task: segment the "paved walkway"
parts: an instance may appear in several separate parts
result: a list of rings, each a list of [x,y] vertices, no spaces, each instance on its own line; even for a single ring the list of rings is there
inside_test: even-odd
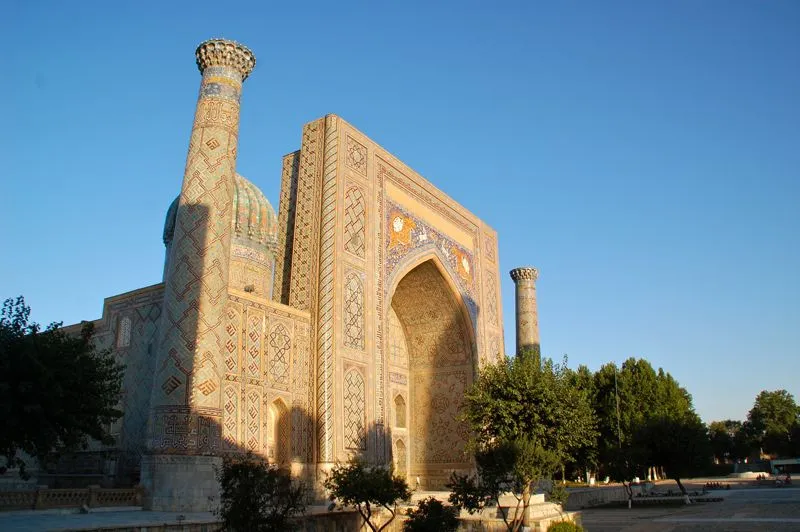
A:
[[[723,497],[724,502],[702,503],[677,507],[659,507],[609,508],[587,509],[581,511],[584,526],[588,532],[647,532],[708,532],[715,531],[738,532],[773,531],[800,531],[800,488],[766,488],[738,489],[712,491],[713,495]]]
[[[0,513],[0,531],[5,532],[75,531],[130,526],[141,526],[171,524],[197,524],[218,522],[217,518],[208,512],[190,513],[181,514],[176,512],[154,512],[119,508],[121,509],[106,509],[85,514],[67,513],[63,511],[26,511],[4,512]]]

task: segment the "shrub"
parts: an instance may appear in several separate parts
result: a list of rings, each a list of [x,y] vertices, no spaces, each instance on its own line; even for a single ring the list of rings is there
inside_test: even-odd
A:
[[[565,486],[558,484],[554,482],[552,488],[547,494],[547,500],[552,503],[559,504],[563,509],[568,499],[569,493]]]
[[[289,473],[254,457],[250,452],[244,457],[226,458],[221,469],[216,472],[221,488],[221,503],[217,513],[223,521],[225,530],[236,532],[256,531],[261,532],[292,529],[289,521],[292,517],[305,511],[305,486],[301,483],[293,481]]]
[[[561,521],[550,525],[547,529],[548,532],[583,532],[584,529],[579,525],[572,522],[565,521]]]
[[[330,492],[331,500],[336,501],[341,507],[354,506],[360,514],[365,524],[374,532],[378,532],[388,527],[396,515],[398,501],[409,500],[411,493],[404,478],[395,476],[391,469],[380,467],[368,467],[357,461],[353,461],[347,464],[339,464],[335,465],[324,482],[324,487]],[[375,513],[383,509],[391,516],[381,526],[372,520],[378,517]]]
[[[455,532],[459,526],[458,517],[458,509],[449,505],[445,505],[434,497],[430,497],[419,502],[416,509],[413,509],[408,512],[408,518],[404,524],[404,531],[409,532]]]

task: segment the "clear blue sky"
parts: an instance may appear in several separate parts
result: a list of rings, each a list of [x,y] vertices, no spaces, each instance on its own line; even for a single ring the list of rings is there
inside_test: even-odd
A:
[[[179,191],[199,80],[192,53],[200,41],[221,35],[247,44],[259,58],[256,71],[245,83],[238,170],[262,188],[277,208],[280,156],[299,147],[302,123],[335,112],[369,135],[499,231],[507,348],[514,349],[513,284],[505,272],[518,265],[537,265],[541,337],[545,354],[597,369],[604,362],[642,356],[673,374],[689,390],[703,419],[744,418],[759,390],[785,388],[800,397],[800,1],[503,2],[162,2],[5,2],[0,27],[4,38],[2,100],[0,207],[0,300],[23,293],[40,323],[100,317],[102,298],[160,281],[163,260],[162,227],[166,208]]]

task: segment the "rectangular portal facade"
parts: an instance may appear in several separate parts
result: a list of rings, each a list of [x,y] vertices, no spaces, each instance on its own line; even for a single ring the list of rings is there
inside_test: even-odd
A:
[[[427,487],[441,487],[451,471],[470,467],[463,450],[469,434],[457,419],[462,394],[475,377],[479,365],[504,354],[496,231],[338,116],[329,115],[303,126],[301,149],[284,157],[277,230],[282,238],[276,258],[274,300],[310,314],[315,385],[308,403],[315,404],[314,461],[323,464],[358,456],[377,463],[393,462],[396,470]]]

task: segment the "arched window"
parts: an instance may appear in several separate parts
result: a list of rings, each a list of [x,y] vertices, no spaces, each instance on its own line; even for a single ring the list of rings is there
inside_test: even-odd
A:
[[[290,414],[288,409],[284,402],[280,399],[276,399],[272,404],[272,412],[274,452],[274,461],[278,464],[288,464],[290,455],[290,443],[291,429],[289,416]]]
[[[397,395],[394,400],[395,410],[395,428],[406,428],[406,404],[404,399],[401,395]]]
[[[397,440],[395,446],[395,469],[397,473],[400,477],[406,477],[406,465],[407,457],[406,446],[402,440]]]

